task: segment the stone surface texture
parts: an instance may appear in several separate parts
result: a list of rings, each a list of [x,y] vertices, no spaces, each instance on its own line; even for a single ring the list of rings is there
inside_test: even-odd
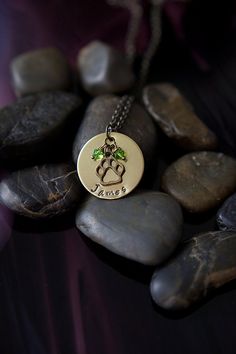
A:
[[[57,215],[61,215],[75,207],[81,198],[81,186],[77,176],[77,173],[72,166],[65,164],[55,164],[49,165],[36,166],[15,172],[10,175],[1,181],[0,186],[0,202],[16,213],[23,216],[34,219],[49,218]]]
[[[117,93],[125,91],[131,88],[135,80],[131,67],[128,62],[125,55],[117,50],[99,41],[93,41],[79,51],[77,62],[78,70],[82,85],[87,92],[93,96],[110,93]]]
[[[22,96],[35,93],[52,90],[66,90],[70,85],[70,69],[66,59],[62,53],[57,48],[43,48],[41,49],[35,50],[21,54],[12,60],[11,65],[11,71],[13,86],[17,96]]]
[[[147,110],[163,131],[168,137],[172,139],[180,146],[185,149],[190,151],[205,150],[212,150],[216,148],[217,144],[217,138],[213,132],[205,125],[195,113],[193,109],[189,103],[179,91],[176,87],[169,83],[161,83],[159,84],[152,84],[145,87],[143,91],[143,101]]]
[[[219,227],[220,230],[227,231],[236,231],[236,194],[234,194],[228,198],[224,203],[219,210],[217,214],[217,223]]]
[[[229,232],[217,231],[202,234],[191,239],[185,243],[180,251],[176,255],[163,265],[157,268],[152,278],[150,288],[153,300],[161,307],[167,310],[182,310],[186,309],[209,294],[213,288],[217,288],[236,278],[236,232]]]
[[[92,196],[88,197],[78,210],[76,218],[76,224],[79,230],[89,238],[113,252],[119,255],[146,265],[154,265],[162,262],[169,257],[176,247],[180,240],[182,235],[182,213],[179,204],[171,197],[163,193],[148,191],[140,191],[118,200],[101,200]]]
[[[221,203],[236,189],[236,160],[222,153],[210,152],[197,152],[185,155],[176,161],[167,168],[162,177],[162,189],[171,195],[187,210],[194,213],[204,212],[219,205]]]
[[[14,103],[0,110],[0,157],[6,159],[11,158],[16,159],[20,158],[24,159],[35,154],[39,153],[52,145],[56,136],[62,132],[65,125],[69,118],[70,114],[76,110],[80,105],[80,99],[73,94],[59,91],[43,93],[27,96],[18,100]]]

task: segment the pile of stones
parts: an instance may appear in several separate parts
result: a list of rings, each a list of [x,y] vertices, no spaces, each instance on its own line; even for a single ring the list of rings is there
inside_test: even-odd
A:
[[[178,310],[185,309],[208,294],[211,289],[216,288],[236,278],[236,193],[236,159],[217,151],[218,140],[214,133],[201,121],[190,104],[175,86],[169,83],[148,84],[144,89],[139,103],[134,103],[129,116],[120,132],[130,136],[142,149],[145,160],[145,174],[139,188],[126,197],[118,200],[102,200],[90,195],[83,189],[77,176],[76,165],[78,155],[82,147],[91,137],[104,131],[119,101],[119,95],[131,89],[135,84],[135,77],[123,54],[97,40],[79,51],[75,74],[64,56],[57,48],[46,48],[24,53],[12,60],[11,66],[12,84],[18,100],[0,110],[0,158],[7,173],[0,183],[0,202],[19,215],[33,219],[51,218],[76,209],[76,225],[83,235],[119,255],[148,266],[157,266],[152,277],[150,287],[152,298],[163,309]],[[217,229],[197,235],[184,242],[182,236],[183,214],[199,215],[217,209]],[[161,133],[170,143],[170,149],[181,152],[178,158],[170,164],[161,175],[160,189],[154,188],[149,176],[154,178],[159,156],[162,152]]]

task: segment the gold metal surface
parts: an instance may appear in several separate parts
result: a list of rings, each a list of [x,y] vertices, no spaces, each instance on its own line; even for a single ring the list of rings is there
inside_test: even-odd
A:
[[[77,164],[77,169],[80,180],[86,189],[95,196],[102,199],[117,199],[123,197],[132,191],[139,183],[142,177],[144,169],[144,160],[142,152],[138,145],[130,138],[126,135],[115,132],[111,132],[111,137],[115,139],[116,147],[121,147],[125,152],[127,157],[124,159],[116,159],[112,156],[105,156],[101,159],[96,161],[92,157],[93,151],[98,148],[105,145],[104,144],[107,137],[106,133],[99,134],[90,139],[82,148],[78,157]]]

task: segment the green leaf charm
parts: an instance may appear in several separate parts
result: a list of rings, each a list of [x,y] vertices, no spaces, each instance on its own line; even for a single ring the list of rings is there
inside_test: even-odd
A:
[[[94,161],[98,160],[101,160],[105,155],[102,149],[98,148],[97,148],[95,149],[94,150],[92,155],[92,159],[96,160]]]
[[[125,160],[126,160],[127,155],[126,154],[126,153],[123,149],[119,148],[113,153],[113,155],[116,159]]]

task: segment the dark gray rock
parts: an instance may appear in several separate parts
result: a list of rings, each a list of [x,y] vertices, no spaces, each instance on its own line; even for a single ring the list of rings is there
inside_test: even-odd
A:
[[[54,164],[48,165],[37,166],[18,171],[13,173],[1,181],[0,186],[0,202],[16,213],[34,219],[47,218],[63,214],[75,207],[81,198],[81,185],[78,179],[77,174],[73,167],[67,164]]]
[[[118,200],[103,200],[90,196],[81,206],[76,215],[76,225],[83,234],[116,254],[147,265],[154,265],[160,263],[169,257],[178,244],[181,237],[182,225],[182,215],[181,208],[175,200],[169,196],[163,193],[142,191]]]
[[[217,214],[217,223],[220,230],[227,231],[236,231],[236,194],[234,194],[227,199],[219,210]]]
[[[236,160],[221,153],[211,152],[197,152],[185,155],[169,166],[162,177],[162,186],[163,190],[171,195],[187,210],[194,213],[204,212],[218,205],[229,195],[236,189]]]
[[[208,129],[208,128],[198,117],[189,103],[181,94],[176,87],[168,83],[163,83],[159,84],[151,84],[144,88],[143,93],[143,101],[147,110],[167,136],[174,140],[177,144],[183,148],[191,151],[202,150],[212,150],[216,148],[217,144],[217,139],[214,133]]]
[[[26,159],[31,156],[34,156],[44,151],[54,145],[54,140],[63,130],[69,118],[70,114],[78,108],[80,104],[80,99],[75,95],[68,93],[58,91],[31,95],[20,99],[11,105],[0,110],[0,157],[4,159]]]
[[[178,253],[166,263],[158,267],[152,278],[150,286],[151,294],[154,301],[161,307],[168,310],[181,310],[189,308],[193,304],[208,295],[212,289],[217,288],[236,278],[236,233],[219,231],[205,233],[193,238],[186,242]]]
[[[107,125],[110,121],[119,101],[119,97],[112,95],[105,95],[95,98],[89,105],[74,142],[73,153],[73,158],[75,163],[77,162],[77,158],[80,151],[84,144],[91,138],[96,135],[104,132]],[[145,162],[149,163],[157,150],[157,133],[154,124],[149,116],[139,104],[134,103],[129,115],[126,120],[123,126],[119,131],[119,132],[127,135],[135,141],[139,146],[144,154]]]
[[[44,48],[21,54],[12,60],[11,65],[12,80],[14,89],[17,96],[21,96],[50,90],[63,90],[68,88],[70,84],[70,70],[66,59],[62,53],[56,48]]]
[[[124,54],[121,53],[115,49],[99,41],[93,41],[79,51],[77,63],[79,75],[84,89],[90,94],[94,96],[109,93],[119,93],[128,90],[134,83],[135,79],[130,66]]]

